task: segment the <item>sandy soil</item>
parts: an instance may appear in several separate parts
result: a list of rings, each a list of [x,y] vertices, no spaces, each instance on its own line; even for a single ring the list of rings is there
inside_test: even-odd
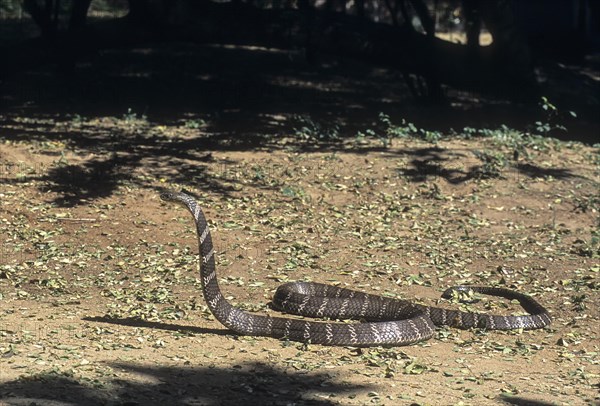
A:
[[[373,404],[462,405],[503,404],[564,405],[597,404],[600,399],[599,279],[598,244],[591,234],[598,231],[598,150],[571,142],[528,145],[529,154],[511,162],[492,177],[474,151],[511,151],[490,139],[444,140],[434,144],[412,139],[395,139],[387,149],[377,140],[348,139],[321,149],[297,139],[269,140],[251,149],[205,145],[194,125],[154,125],[130,119],[5,122],[0,147],[0,306],[0,403],[10,405],[52,405],[93,404],[128,405],[170,404],[185,405],[242,404],[288,405]],[[440,292],[450,286],[465,283],[506,286],[534,295],[552,313],[553,325],[542,330],[527,332],[463,331],[442,327],[431,340],[408,347],[359,349],[283,342],[274,339],[236,336],[214,319],[205,306],[198,279],[195,235],[190,216],[183,208],[162,202],[157,195],[161,187],[184,187],[198,197],[210,220],[218,256],[218,274],[227,299],[250,311],[274,313],[267,305],[278,284],[290,280],[313,280],[437,305]],[[504,314],[521,311],[517,305],[485,296],[469,309]],[[98,136],[91,147],[78,141],[77,134]],[[38,137],[35,133],[62,134],[58,137]],[[465,306],[444,301],[441,306]]]

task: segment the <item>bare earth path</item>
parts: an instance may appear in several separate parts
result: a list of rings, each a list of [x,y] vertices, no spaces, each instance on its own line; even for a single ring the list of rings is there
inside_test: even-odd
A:
[[[301,148],[299,141],[279,141],[249,150],[193,147],[186,153],[173,154],[177,146],[192,143],[198,133],[192,127],[153,127],[140,133],[132,122],[101,120],[94,122],[63,122],[51,127],[62,133],[74,131],[103,134],[123,125],[136,142],[132,152],[88,149],[74,143],[44,140],[32,136],[0,143],[0,404],[19,405],[109,404],[114,405],[176,404],[181,405],[254,404],[290,405],[437,404],[458,405],[505,404],[566,405],[599,404],[600,375],[600,268],[598,253],[600,163],[597,149],[577,144],[542,143],[528,146],[529,154],[499,169],[483,165],[473,152],[508,150],[491,139],[443,140],[436,144],[397,138],[387,149],[374,140],[350,140],[328,149]],[[336,348],[233,335],[209,315],[199,289],[196,239],[189,214],[182,208],[161,202],[156,191],[165,186],[184,187],[198,196],[212,224],[221,283],[230,301],[250,311],[273,313],[266,305],[278,285],[287,280],[314,280],[435,305],[445,287],[463,283],[507,286],[533,295],[550,310],[554,321],[550,328],[531,332],[495,332],[440,329],[433,340],[409,347],[360,349]],[[518,305],[484,297],[470,309],[505,314],[519,311]],[[22,122],[2,131],[20,132]],[[441,306],[465,306],[445,301]]]

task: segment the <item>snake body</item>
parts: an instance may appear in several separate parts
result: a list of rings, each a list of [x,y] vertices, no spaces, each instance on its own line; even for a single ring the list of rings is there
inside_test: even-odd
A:
[[[308,282],[298,282],[286,283],[278,288],[273,298],[273,307],[288,313],[309,317],[359,319],[362,323],[322,322],[255,314],[234,307],[224,297],[219,287],[216,271],[214,246],[205,215],[196,201],[184,192],[167,192],[160,195],[163,200],[174,201],[184,204],[193,215],[199,243],[201,284],[204,296],[210,310],[218,321],[238,334],[256,336],[264,336],[316,344],[344,346],[407,345],[431,338],[436,326],[446,325],[463,329],[476,327],[494,330],[525,329],[538,329],[551,324],[551,319],[546,309],[528,295],[505,288],[474,286],[458,286],[447,289],[441,296],[447,298],[452,297],[452,291],[470,291],[517,300],[529,314],[520,316],[503,316],[453,310],[421,305],[405,300],[388,298],[324,284]]]

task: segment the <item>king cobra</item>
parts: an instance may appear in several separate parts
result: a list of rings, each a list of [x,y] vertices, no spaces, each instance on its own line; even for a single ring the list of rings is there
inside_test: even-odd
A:
[[[182,192],[166,192],[160,195],[163,200],[180,202],[186,206],[194,217],[199,244],[201,285],[206,302],[215,318],[229,329],[241,335],[262,336],[314,344],[363,347],[380,345],[397,346],[408,345],[431,338],[436,326],[444,325],[464,329],[477,327],[491,330],[538,329],[551,324],[551,318],[546,309],[529,296],[506,288],[473,286],[457,286],[447,289],[441,296],[449,299],[454,291],[471,291],[510,299],[516,299],[529,315],[504,316],[445,309],[417,304],[406,300],[388,298],[324,284],[308,282],[298,282],[286,283],[277,289],[272,304],[278,310],[302,316],[336,319],[356,319],[362,322],[352,323],[321,321],[312,321],[255,314],[236,308],[225,299],[219,287],[215,265],[215,253],[209,228],[203,211],[192,197]]]

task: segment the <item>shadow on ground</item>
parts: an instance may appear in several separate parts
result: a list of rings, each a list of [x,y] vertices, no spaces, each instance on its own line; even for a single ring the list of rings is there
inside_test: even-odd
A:
[[[138,327],[155,329],[184,332],[196,334],[211,334],[223,336],[226,335],[237,335],[233,332],[226,329],[218,329],[172,324],[143,320],[135,318],[114,318],[103,316],[99,317],[84,317],[83,320],[93,322],[97,322],[134,327]]]
[[[93,157],[81,165],[60,161],[60,146],[55,151],[59,163],[44,173],[23,176],[15,181],[42,180],[45,189],[61,195],[53,202],[61,206],[73,206],[89,200],[111,195],[119,185],[131,182],[152,188],[153,179],[164,178],[169,181],[227,194],[237,179],[216,179],[205,169],[213,151],[291,148],[278,142],[282,137],[300,133],[315,138],[312,143],[299,142],[295,149],[337,151],[343,147],[342,142],[369,128],[380,132],[379,112],[388,114],[393,123],[412,122],[419,128],[445,132],[466,127],[497,128],[502,124],[520,129],[544,119],[537,101],[527,105],[482,98],[449,89],[447,103],[428,105],[411,97],[400,73],[350,60],[321,58],[316,64],[308,64],[299,52],[254,48],[182,44],[149,44],[132,49],[102,50],[81,59],[69,76],[62,75],[52,66],[41,66],[15,74],[0,84],[0,137],[10,142],[60,143],[81,155]],[[479,167],[463,170],[444,167],[443,151],[432,148],[403,151],[414,159],[401,174],[417,182],[432,174],[456,183],[478,176]],[[600,86],[572,68],[559,76],[565,88],[582,90],[578,94],[593,94]],[[576,119],[562,123],[569,128],[581,128],[567,135],[585,139],[599,130],[597,117],[582,114]],[[528,163],[514,168],[523,176],[569,177],[569,170],[540,168]],[[597,100],[592,96],[574,98],[583,102],[582,109],[594,109]],[[147,181],[133,178],[133,172],[143,167],[149,176]],[[319,131],[339,137],[327,140],[319,139]],[[186,137],[173,136],[186,128]],[[356,148],[352,152],[361,153],[366,149]]]
[[[519,406],[552,406],[556,403],[552,403],[528,398],[520,396],[502,396],[497,399],[508,405]]]
[[[70,376],[53,372],[39,374],[0,384],[0,394],[3,404],[12,405],[63,405],[67,404],[88,405],[192,405],[196,404],[243,405],[329,405],[334,404],[333,400],[345,397],[356,391],[369,390],[367,386],[347,385],[332,381],[326,373],[289,373],[261,363],[238,365],[228,369],[211,366],[154,367],[120,362],[106,364],[114,371],[115,377],[108,385],[99,386],[87,381],[81,382]]]

